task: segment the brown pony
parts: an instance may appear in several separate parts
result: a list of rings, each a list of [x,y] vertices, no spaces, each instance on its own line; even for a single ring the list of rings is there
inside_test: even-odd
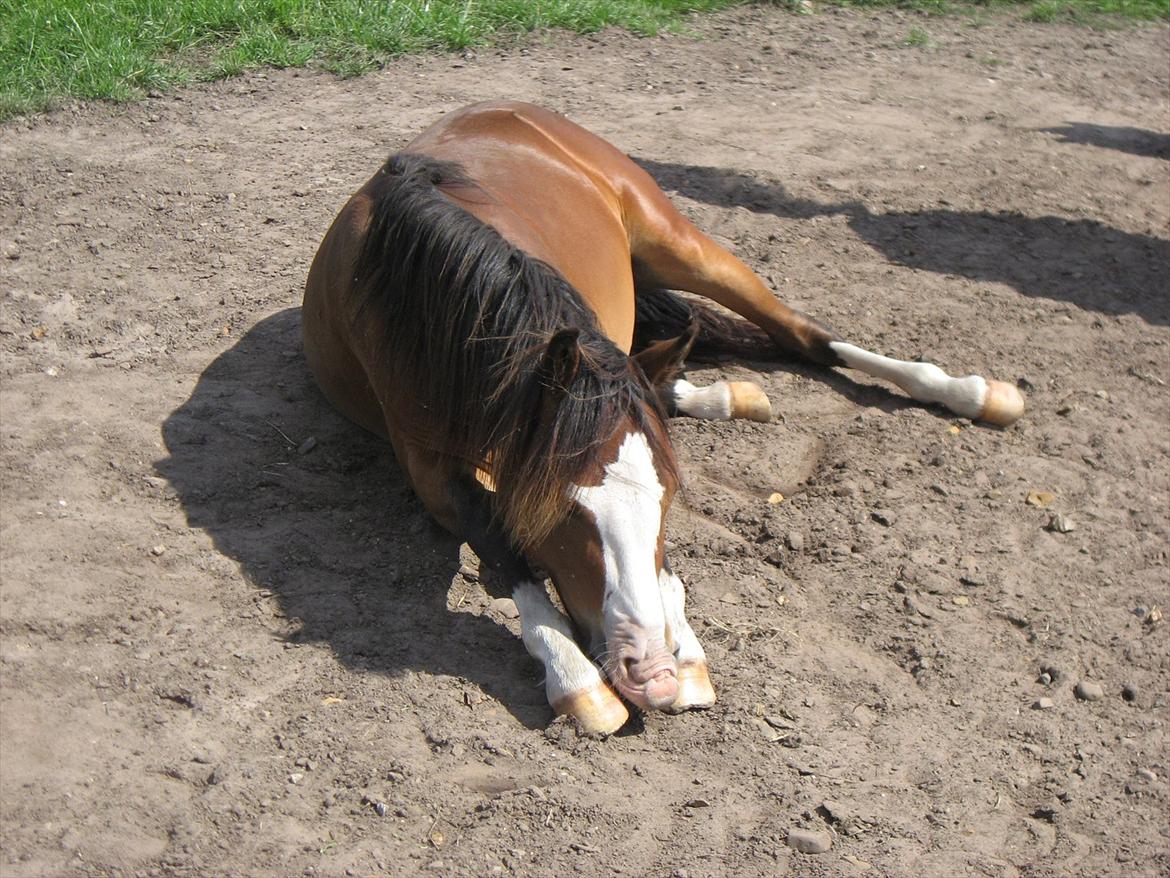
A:
[[[931,364],[894,361],[845,343],[827,328],[781,304],[749,269],[682,218],[646,173],[611,145],[555,114],[524,103],[479,104],[446,116],[385,163],[340,211],[312,263],[304,299],[303,332],[309,363],[327,398],[357,424],[388,438],[411,485],[435,518],[464,541],[513,588],[526,648],[545,665],[548,701],[592,731],[612,733],[629,715],[611,687],[639,708],[679,711],[715,702],[703,651],[684,615],[684,588],[665,558],[663,521],[680,479],[665,423],[668,415],[769,420],[769,400],[753,383],[733,382],[698,388],[677,376],[690,349],[766,357],[792,352],[827,366],[849,366],[892,381],[921,402],[938,402],[965,416],[1005,425],[1021,415],[1024,401],[1014,387],[975,376],[953,379]],[[695,292],[736,311],[751,323],[717,313],[666,289]],[[569,616],[555,607],[536,569],[547,572]]]

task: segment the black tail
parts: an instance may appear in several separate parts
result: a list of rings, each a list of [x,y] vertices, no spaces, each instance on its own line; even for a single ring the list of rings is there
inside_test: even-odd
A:
[[[683,335],[693,321],[699,325],[699,332],[689,358],[698,361],[716,361],[733,358],[773,361],[789,357],[764,330],[741,318],[722,312],[703,302],[671,291],[651,288],[638,290],[636,297],[636,315],[633,348],[638,351],[655,342]]]

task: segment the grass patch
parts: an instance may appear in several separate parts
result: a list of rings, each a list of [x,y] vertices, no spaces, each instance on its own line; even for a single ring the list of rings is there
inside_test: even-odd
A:
[[[684,15],[736,5],[744,0],[0,0],[0,121],[17,114],[42,110],[67,99],[130,99],[151,90],[164,90],[190,81],[219,78],[253,68],[316,65],[346,76],[358,75],[404,53],[457,50],[496,38],[554,26],[586,33],[617,25],[643,35],[678,26]],[[897,6],[937,14],[977,8],[1018,8],[1024,20],[1094,23],[1103,16],[1143,20],[1170,18],[1170,0],[985,0],[975,3],[946,0],[822,0],[840,5],[859,7]],[[809,12],[808,4],[795,0],[772,0],[796,12]],[[912,29],[907,44],[925,45],[928,38],[924,30]]]
[[[0,0],[0,118],[43,109],[68,98],[121,100],[195,80],[218,78],[252,68],[301,66],[312,63],[346,76],[376,68],[394,57],[411,52],[457,50],[499,35],[513,35],[553,26],[586,33],[617,25],[647,35],[678,24],[686,13],[732,6],[737,0],[168,0]]]
[[[921,47],[926,46],[929,42],[929,34],[923,29],[916,26],[912,26],[904,43],[909,46]]]

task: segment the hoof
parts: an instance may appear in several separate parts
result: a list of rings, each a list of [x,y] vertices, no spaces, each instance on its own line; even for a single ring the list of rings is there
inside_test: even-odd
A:
[[[731,418],[744,418],[760,422],[769,422],[772,417],[772,410],[767,396],[758,386],[750,382],[728,382],[731,400]]]
[[[995,380],[987,380],[987,391],[983,406],[977,418],[982,421],[1000,426],[1009,426],[1021,417],[1025,408],[1024,395],[1013,385]]]
[[[603,682],[565,696],[552,705],[556,714],[570,716],[575,719],[584,731],[590,734],[610,735],[621,728],[629,718],[628,710],[607,684]]]
[[[716,702],[716,695],[710,680],[706,662],[693,661],[680,664],[678,668],[678,695],[669,711],[673,713],[680,713],[687,710],[705,709],[711,707]]]

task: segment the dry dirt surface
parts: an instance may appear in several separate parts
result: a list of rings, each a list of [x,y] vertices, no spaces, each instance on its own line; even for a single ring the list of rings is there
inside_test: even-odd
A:
[[[660,38],[547,36],[510,49],[402,61],[357,81],[301,72],[256,74],[131,105],[79,107],[0,128],[0,366],[3,378],[2,836],[0,874],[15,876],[862,876],[1149,876],[1170,874],[1168,570],[1170,475],[1170,123],[1166,25],[1116,31],[828,11],[806,18],[757,7],[695,22],[693,34]],[[783,416],[768,424],[672,422],[688,481],[667,535],[721,699],[709,712],[639,717],[610,740],[584,738],[545,705],[538,664],[523,652],[512,607],[485,591],[475,558],[427,520],[384,445],[339,418],[311,384],[299,343],[299,298],[309,262],[334,212],[385,156],[446,110],[497,96],[533,100],[563,112],[637,156],[692,219],[741,255],[785,298],[865,347],[1018,382],[1029,392],[1030,412],[1010,430],[989,429],[907,401],[872,382],[797,364],[730,363],[696,368],[692,376],[759,380]],[[913,25],[930,32],[926,47],[906,44]]]

